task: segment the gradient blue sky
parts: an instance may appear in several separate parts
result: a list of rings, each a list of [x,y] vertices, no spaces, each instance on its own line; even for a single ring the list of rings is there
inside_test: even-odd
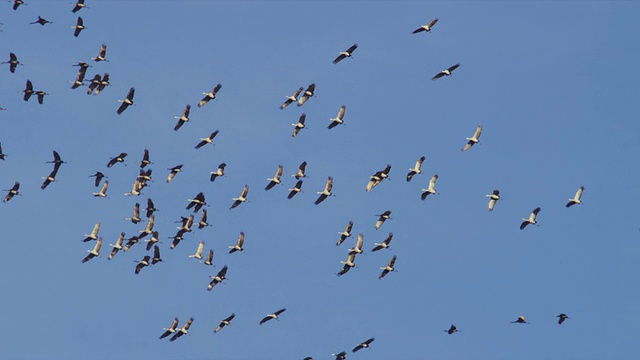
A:
[[[29,1],[15,12],[6,1],[0,13],[0,61],[14,51],[23,65],[12,75],[5,64],[0,67],[0,141],[8,159],[0,163],[0,188],[7,189],[20,180],[22,196],[0,205],[3,250],[0,254],[3,284],[1,358],[10,359],[303,359],[331,359],[331,354],[349,350],[348,359],[449,359],[634,358],[637,354],[639,225],[635,201],[639,196],[637,99],[640,80],[637,22],[640,4],[633,2],[327,2],[87,1],[89,8],[73,14],[67,1]],[[109,245],[124,231],[129,238],[146,225],[127,222],[135,202],[144,204],[149,196],[155,201],[164,262],[134,274],[135,261],[147,254],[140,244],[108,261]],[[188,216],[187,200],[201,191],[207,196],[210,227],[190,233],[174,251],[168,248],[179,216]],[[95,57],[104,42],[110,62],[92,63],[86,77],[109,71],[112,85],[95,97],[69,88],[77,69],[70,65]],[[353,234],[364,233],[366,254],[356,257],[357,267],[341,278],[336,276],[357,236],[336,247],[335,242],[349,220],[354,222]],[[144,148],[150,149],[154,181],[139,197],[128,197]],[[102,222],[103,255],[83,265],[80,261],[94,244],[81,241],[97,221]],[[177,315],[182,323],[194,316],[190,334],[173,343],[157,338]],[[278,108],[287,94],[315,82],[317,95],[301,107]],[[188,257],[202,240],[216,252],[214,269]],[[302,193],[288,201],[286,195],[295,182],[291,176],[303,160],[309,163]],[[54,148],[69,163],[62,165],[55,182],[43,191],[41,178],[49,173]],[[95,198],[92,175],[98,169],[110,178],[109,199]],[[49,94],[42,105],[21,100],[26,79]],[[391,163],[391,177],[367,194],[364,189],[370,175]],[[313,203],[328,177],[333,175],[335,195],[316,207]],[[479,123],[485,127],[479,145],[462,154],[460,149]],[[209,277],[228,264],[228,281],[207,293]],[[438,195],[421,202],[420,194],[433,174],[438,174]],[[404,180],[408,167],[425,154],[424,172],[408,183]],[[136,87],[135,104],[118,117],[116,110],[130,87]],[[520,220],[540,205],[539,225],[519,231]],[[586,187],[583,205],[567,209],[563,206],[581,184]],[[196,103],[219,82],[223,85],[217,100],[197,109]],[[192,105],[191,121],[176,133],[172,128],[187,103]],[[342,104],[347,106],[344,127],[325,129]],[[283,185],[263,191],[278,165],[284,165]],[[360,44],[353,57],[334,66],[330,61],[355,42]],[[246,233],[245,254],[227,254],[241,230]],[[244,185],[250,185],[249,203],[227,210]],[[500,188],[503,198],[489,214],[484,195]],[[378,281],[379,269],[395,254],[397,271]],[[451,77],[430,81],[437,72],[459,61],[462,65]],[[280,322],[257,325],[263,316],[285,306]],[[440,20],[431,33],[411,35],[411,31],[436,17]],[[226,176],[211,183],[207,178],[220,162],[227,162]],[[292,125],[304,111],[308,127],[292,139]],[[391,209],[394,217],[375,232],[376,214]],[[195,150],[198,140],[219,129],[214,145]],[[130,154],[125,163],[106,169],[106,162],[121,151]],[[392,250],[369,251],[393,231]],[[76,39],[71,28],[80,14],[88,28]],[[351,348],[370,337],[377,338],[370,348],[351,355]],[[232,326],[214,334],[218,321],[236,312]],[[185,168],[167,185],[167,169],[181,163]],[[53,22],[45,26],[27,24],[39,15]],[[555,316],[562,311],[573,318],[558,327]],[[443,332],[453,322],[461,332],[450,336]],[[510,324],[521,314],[531,325]]]

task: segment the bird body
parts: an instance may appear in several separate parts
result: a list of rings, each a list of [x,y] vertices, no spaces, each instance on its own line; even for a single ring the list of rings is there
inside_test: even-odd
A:
[[[142,268],[149,266],[149,265],[151,258],[149,255],[145,255],[142,260],[138,261],[138,264],[135,269],[135,274],[139,274]]]
[[[100,229],[101,224],[100,222],[96,222],[90,234],[85,234],[85,238],[83,241],[83,242],[87,242],[93,240],[95,240],[99,237],[97,236]]]
[[[344,124],[344,120],[343,120],[346,109],[346,105],[342,105],[336,117],[334,118],[330,118],[331,124],[329,124],[328,129],[331,129],[337,126],[337,125]]]
[[[363,248],[363,235],[364,234],[360,233],[357,240],[355,248],[349,249],[349,255],[355,255],[363,253],[362,246]]]
[[[191,258],[195,258],[200,260],[203,258],[202,256],[204,249],[204,241],[201,241],[199,244],[197,249],[195,253],[191,255],[188,256]]]
[[[108,244],[113,248],[108,258],[110,260],[123,248],[122,245],[124,240],[125,234],[123,231],[119,236],[117,240],[115,245],[113,244]]]
[[[490,198],[489,204],[488,205],[488,209],[489,211],[493,211],[494,208],[497,201],[500,200],[500,191],[496,189],[490,194],[485,195],[485,196]]]
[[[537,224],[536,218],[541,209],[542,208],[538,207],[537,208],[533,210],[529,217],[530,218],[522,218],[523,221],[520,226],[520,229],[523,230],[527,225],[532,224],[534,225]]]
[[[344,59],[348,57],[351,57],[353,52],[357,49],[358,45],[357,44],[353,44],[352,46],[345,51],[339,52],[339,55],[333,60],[333,64],[337,64],[338,63]]]
[[[167,183],[170,183],[177,174],[178,173],[181,171],[182,171],[183,164],[180,164],[168,169],[169,171],[170,169],[170,173],[167,178]]]
[[[437,174],[431,178],[427,189],[422,189],[423,193],[422,193],[421,198],[424,202],[428,195],[433,194],[437,194],[437,192],[435,188],[436,182],[438,178]]]
[[[431,31],[433,26],[438,22],[438,18],[435,18],[427,24],[420,27],[416,29],[412,32],[414,34],[422,32],[429,32]]]
[[[75,29],[74,33],[74,37],[78,37],[82,30],[86,29],[85,28],[82,17],[78,16],[76,25],[71,27]]]
[[[584,190],[584,186],[581,186],[577,191],[574,197],[569,199],[569,201],[566,205],[567,209],[568,208],[576,204],[582,205],[581,197]]]
[[[459,67],[461,65],[458,63],[454,65],[453,65],[446,69],[441,71],[432,78],[432,80],[436,80],[444,76],[451,76],[453,71]]]
[[[479,138],[482,132],[482,125],[478,125],[478,126],[473,135],[471,138],[467,138],[465,139],[469,142],[460,150],[464,152],[479,142]]]
[[[212,290],[214,286],[220,283],[226,279],[226,274],[228,269],[226,265],[215,275],[217,276],[211,276],[209,277],[213,279],[212,280],[209,284],[207,290],[210,291]]]

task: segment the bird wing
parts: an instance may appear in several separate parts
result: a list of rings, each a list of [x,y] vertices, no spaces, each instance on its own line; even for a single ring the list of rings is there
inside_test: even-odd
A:
[[[496,200],[492,199],[489,202],[488,206],[488,210],[491,211],[493,211],[494,207],[496,203]]]
[[[346,57],[346,55],[345,54],[341,54],[338,56],[333,60],[333,64],[337,64],[338,63]]]
[[[413,31],[412,34],[414,34],[425,31],[425,28],[421,26],[421,27],[418,28]]]
[[[268,321],[272,319],[272,317],[268,316],[264,317],[259,323],[261,325],[262,325]]]
[[[120,114],[124,112],[129,105],[125,102],[122,102],[120,106],[117,111],[117,114]]]
[[[461,151],[465,151],[472,147],[475,143],[473,141],[469,140],[465,146],[461,149]]]
[[[435,190],[436,180],[437,182],[438,176],[439,175],[434,175],[430,180],[429,185],[429,189],[434,190]]]
[[[574,198],[580,200],[581,197],[584,190],[584,186],[581,186],[577,191]]]
[[[474,139],[478,140],[482,132],[482,125],[478,125],[478,126],[474,133],[473,138],[476,138]]]
[[[389,261],[388,266],[392,268],[394,267],[397,257],[397,256],[394,255],[392,259]]]
[[[460,63],[458,63],[456,64],[451,66],[447,69],[450,73],[456,69],[460,66]]]
[[[442,71],[440,72],[433,77],[432,80],[436,80],[444,76],[446,72]]]
[[[345,113],[346,107],[344,104],[339,110],[337,118],[341,119],[343,118]]]
[[[526,221],[526,220],[522,222],[520,226],[520,230],[523,230],[529,223],[529,221]]]
[[[331,193],[332,188],[333,184],[333,178],[329,176],[325,186],[325,191]]]
[[[316,201],[315,200],[314,204],[317,205],[323,201],[327,198],[327,195],[323,194],[320,194]]]
[[[353,44],[350,48],[345,51],[350,54],[351,54],[356,50],[358,46],[357,44]]]

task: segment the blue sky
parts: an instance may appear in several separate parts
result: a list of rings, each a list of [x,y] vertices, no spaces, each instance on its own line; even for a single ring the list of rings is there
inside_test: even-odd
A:
[[[5,63],[0,69],[1,144],[8,158],[0,163],[0,188],[7,189],[20,180],[22,195],[0,205],[2,223],[3,321],[8,327],[0,351],[1,358],[282,359],[330,359],[333,352],[348,351],[347,359],[432,358],[460,359],[631,358],[635,355],[638,292],[639,226],[634,199],[639,198],[635,106],[639,82],[636,22],[640,6],[633,2],[336,2],[86,1],[89,8],[73,14],[67,1],[29,1],[14,12],[9,2],[2,5],[0,59],[6,61],[12,51],[23,64],[12,75]],[[137,201],[143,206],[150,196],[158,208],[155,227],[160,233],[163,262],[134,275],[135,262],[147,254],[141,243],[110,261],[106,258],[121,231],[131,237],[146,226],[126,221]],[[189,199],[201,191],[207,196],[210,227],[189,233],[175,250],[168,248]],[[97,96],[88,96],[84,88],[70,90],[78,61],[91,62],[86,77],[109,72],[112,84]],[[128,196],[145,148],[150,150],[154,180],[139,197]],[[172,343],[157,338],[175,317],[195,319],[188,335]],[[316,82],[316,95],[302,107],[279,108],[287,94]],[[80,263],[93,244],[81,241],[99,220],[104,241],[100,257]],[[336,276],[360,232],[366,253],[356,257],[356,268],[340,278]],[[309,162],[303,191],[290,201],[285,197],[295,181],[291,176],[303,160]],[[26,79],[49,94],[42,105],[21,100]],[[65,159],[55,182],[44,191],[38,188],[52,167],[52,149]],[[213,269],[189,257],[202,240],[215,252]],[[104,171],[110,183],[107,199],[92,197],[94,171]],[[365,193],[368,177],[391,163],[390,179]],[[316,207],[313,203],[329,175],[334,178],[334,196]],[[227,264],[228,280],[207,293],[208,278]],[[520,219],[540,205],[539,224],[519,231]],[[484,127],[479,146],[459,152],[479,123]],[[407,184],[404,176],[422,154],[426,157],[422,173]],[[421,202],[420,193],[435,173],[439,194]],[[118,116],[116,110],[131,86],[136,88],[134,105]],[[186,104],[192,104],[191,121],[176,132],[172,129]],[[248,202],[229,212],[228,208],[246,183],[250,188]],[[283,185],[263,191],[279,164],[284,166]],[[395,254],[397,271],[378,281],[379,269]],[[198,100],[220,82],[218,99],[198,109]],[[241,230],[246,234],[245,253],[227,254]],[[585,187],[583,206],[564,207],[580,185]],[[260,319],[279,308],[288,308],[279,321],[258,326]],[[326,130],[341,105],[346,105],[345,125]],[[360,45],[351,58],[334,65],[331,60],[354,43]],[[338,233],[352,220],[354,236],[337,248]],[[462,63],[452,76],[432,82],[431,76],[455,63]],[[499,188],[503,197],[490,214],[485,195]],[[308,126],[292,139],[292,125],[304,111]],[[393,219],[374,231],[376,215],[390,208]],[[211,183],[208,175],[222,162],[227,163],[226,175]],[[199,139],[218,129],[214,144],[195,150]],[[79,14],[88,28],[76,39],[71,28]],[[393,231],[391,250],[369,251]],[[413,35],[412,30],[438,17],[432,32]],[[129,154],[125,162],[108,169],[105,163],[123,151]],[[213,334],[218,322],[236,312],[232,326]],[[373,336],[372,348],[351,354],[352,347]],[[171,184],[164,182],[171,166],[185,164]],[[107,62],[93,63],[102,43],[107,44]],[[27,24],[39,15],[53,22],[44,26]],[[563,311],[572,318],[559,327],[554,316]],[[450,336],[443,332],[453,323],[462,331]],[[510,324],[521,314],[531,325]]]

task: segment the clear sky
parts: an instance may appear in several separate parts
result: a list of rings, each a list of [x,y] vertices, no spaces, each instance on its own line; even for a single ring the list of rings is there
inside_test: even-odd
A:
[[[7,160],[0,162],[0,190],[20,181],[20,195],[0,205],[3,334],[0,349],[2,359],[304,359],[332,359],[331,354],[347,350],[349,359],[506,359],[515,358],[629,359],[637,357],[638,287],[640,225],[635,200],[640,197],[637,101],[640,79],[637,22],[640,6],[637,2],[347,2],[87,1],[88,8],[73,14],[68,1],[29,1],[14,12],[9,2],[0,5],[0,61],[7,61],[12,51],[23,65],[12,74],[4,63],[0,72],[0,141]],[[137,201],[144,209],[148,197],[154,199],[163,262],[134,274],[135,262],[148,254],[140,243],[109,261],[107,257],[120,232],[132,237],[147,224],[127,222]],[[174,251],[169,248],[179,218],[190,214],[185,205],[200,191],[207,197],[210,227],[192,230]],[[109,72],[111,84],[97,96],[86,95],[86,87],[70,90],[80,60],[91,64],[86,77]],[[144,149],[150,150],[153,181],[139,197],[122,195],[131,190]],[[172,342],[157,339],[174,318],[195,318],[188,335]],[[303,106],[278,109],[287,95],[316,82],[315,96]],[[364,254],[356,256],[356,267],[340,278],[336,276],[360,232],[364,235]],[[80,263],[95,242],[81,242],[97,221],[104,241],[99,257]],[[188,257],[202,240],[214,252],[215,269]],[[288,201],[287,196],[299,163],[308,162],[302,193]],[[26,80],[48,93],[42,105],[21,99]],[[52,150],[57,150],[64,161],[53,184],[41,191],[42,178],[52,170]],[[92,197],[95,170],[109,176],[108,198]],[[369,176],[391,163],[390,178],[366,193]],[[313,204],[329,175],[334,178],[334,196],[317,206]],[[227,264],[228,280],[207,292],[208,279]],[[131,86],[136,88],[134,104],[119,116],[115,112]],[[479,144],[464,152],[459,151],[480,123],[484,129]],[[198,109],[199,100],[218,83],[223,84],[217,99]],[[279,164],[284,167],[282,185],[263,191]],[[190,120],[177,133],[173,128],[187,103],[192,105]],[[433,174],[438,174],[437,195],[419,200]],[[541,206],[537,225],[518,230],[522,219]],[[423,173],[406,182],[406,172],[424,154]],[[352,220],[354,236],[337,248],[338,233]],[[345,125],[326,129],[342,104],[346,106]],[[359,45],[351,58],[334,65],[331,60],[354,43]],[[395,255],[397,271],[379,281],[380,269]],[[392,247],[372,254],[373,242],[380,242],[393,231]],[[229,207],[246,183],[249,201],[230,211]],[[245,233],[244,253],[227,254],[241,231]],[[564,204],[584,185],[583,204],[567,209]],[[374,231],[375,215],[392,209],[392,219]],[[307,127],[292,139],[292,125],[304,111]],[[432,81],[434,74],[456,63],[462,64],[451,76]],[[211,184],[208,174],[225,161],[227,174]],[[489,213],[486,195],[499,188],[502,198]],[[258,325],[260,318],[286,307],[279,320]],[[214,144],[194,149],[199,140],[218,129]],[[214,335],[218,322],[236,312],[232,325]],[[70,29],[81,15],[87,28],[76,38]],[[107,161],[122,152],[128,153],[125,163],[106,168]],[[434,18],[440,19],[430,33],[411,33]],[[373,336],[372,348],[350,353],[353,346]],[[170,184],[165,181],[170,166],[185,165]],[[107,44],[106,62],[94,62],[102,44]],[[564,312],[572,318],[559,327],[554,316]],[[444,332],[453,322],[461,332],[449,336]],[[40,15],[53,23],[29,25]],[[521,314],[531,325],[511,324]]]

